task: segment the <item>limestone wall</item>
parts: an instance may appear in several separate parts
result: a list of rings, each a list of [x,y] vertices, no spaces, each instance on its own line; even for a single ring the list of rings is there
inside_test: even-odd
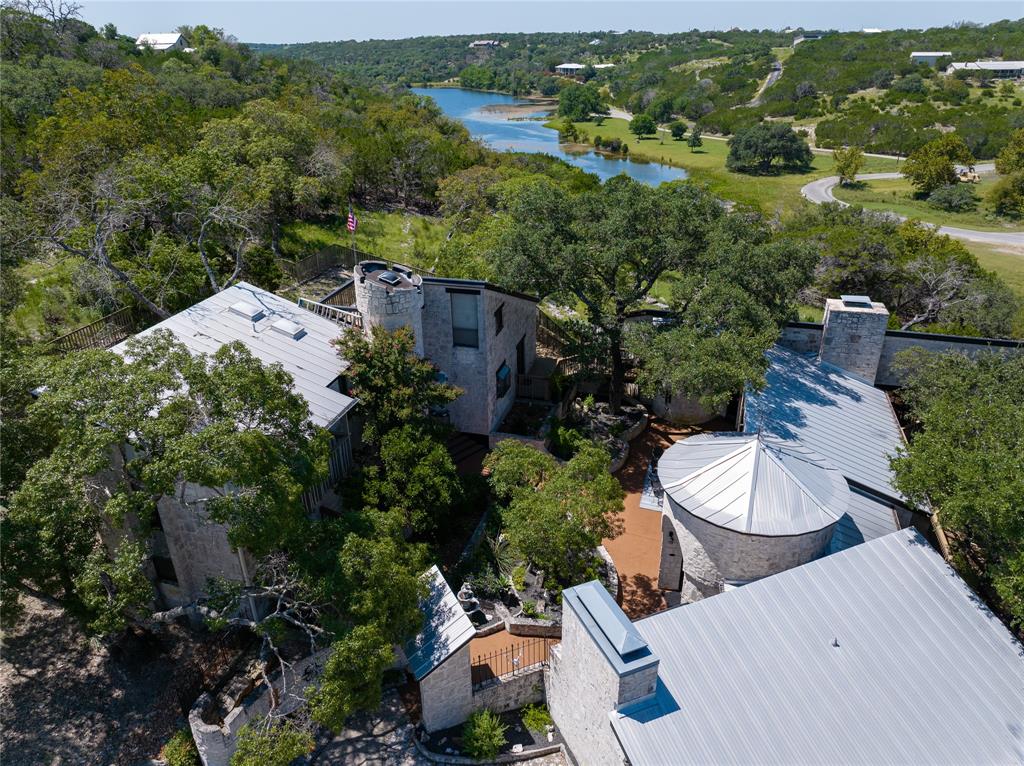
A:
[[[396,289],[387,287],[370,278],[355,278],[355,290],[356,306],[362,316],[364,327],[368,332],[371,327],[379,326],[389,331],[393,331],[401,327],[408,327],[413,331],[415,339],[415,352],[420,355],[424,353],[423,330],[423,317],[424,295],[421,285]]]
[[[488,431],[498,428],[514,402],[516,387],[516,375],[525,374],[532,368],[536,355],[536,332],[537,304],[532,301],[492,290],[484,290],[484,334],[489,374],[487,398],[490,422]],[[511,369],[511,388],[502,398],[498,400],[495,375],[503,362]],[[517,344],[523,340],[524,354],[524,370],[517,369]],[[502,309],[503,329],[498,333],[495,313],[500,305]]]
[[[463,722],[475,708],[473,696],[469,644],[467,643],[419,682],[422,711],[423,726],[431,732],[451,727]]]
[[[874,382],[884,341],[889,312],[882,303],[848,304],[839,299],[827,299],[825,305],[824,326],[821,343],[818,354],[820,359],[869,382]]]
[[[790,322],[783,328],[778,343],[782,346],[798,353],[817,353],[821,344],[823,325],[819,323]]]
[[[956,336],[938,335],[897,331],[888,331],[885,335],[875,384],[885,386],[898,386],[903,382],[893,367],[896,355],[900,352],[910,348],[919,347],[931,352],[955,351],[972,357],[985,353],[996,353],[1006,356],[1013,354],[1024,353],[1024,343],[1013,341],[965,338]]]
[[[527,704],[544,702],[545,696],[545,670],[543,666],[538,666],[521,674],[504,679],[499,679],[477,691],[473,696],[473,710],[486,709],[498,713],[517,709]]]
[[[681,549],[684,578],[682,594],[684,600],[691,601],[718,593],[725,580],[746,582],[778,573],[811,561],[823,554],[831,539],[834,524],[819,530],[802,535],[775,537],[743,534],[716,526],[686,511],[670,497],[666,496],[674,529]]]

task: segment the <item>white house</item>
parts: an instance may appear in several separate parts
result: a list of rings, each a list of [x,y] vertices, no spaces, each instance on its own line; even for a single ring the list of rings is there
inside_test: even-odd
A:
[[[482,48],[499,47],[501,44],[499,40],[487,39],[471,41],[468,46],[470,48]]]
[[[912,64],[924,64],[928,66],[934,67],[939,59],[953,55],[950,51],[915,51],[910,53],[910,60]]]
[[[135,42],[137,49],[151,48],[152,50],[160,52],[174,50],[185,50],[188,44],[187,40],[179,33],[175,32],[169,33],[145,33],[139,36]]]
[[[610,63],[603,63],[599,64],[596,64],[592,66],[596,70],[604,70],[614,68],[616,64]]]
[[[1014,79],[1024,77],[1024,59],[1014,61],[990,61],[956,62],[951,63],[946,71],[950,74],[960,71],[965,71],[975,74],[986,74],[991,77],[999,79]]]
[[[565,76],[577,76],[585,67],[584,65],[577,63],[564,63],[555,67],[555,73]]]

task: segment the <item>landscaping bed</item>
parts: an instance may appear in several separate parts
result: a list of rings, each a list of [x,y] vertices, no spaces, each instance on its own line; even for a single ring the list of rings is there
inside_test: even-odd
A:
[[[542,727],[539,722],[544,719],[551,720],[544,705],[536,705],[496,714],[500,726],[504,726],[504,744],[497,748],[496,758],[519,755],[525,758],[547,752],[564,742],[553,722]],[[461,725],[431,733],[422,732],[417,740],[427,750],[440,756],[473,757],[470,752],[471,745],[467,741],[468,730],[472,727],[472,719]],[[530,724],[538,728],[531,731]]]

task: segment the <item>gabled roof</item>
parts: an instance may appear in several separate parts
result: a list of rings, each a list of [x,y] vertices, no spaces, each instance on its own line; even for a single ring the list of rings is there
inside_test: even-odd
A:
[[[688,512],[717,526],[748,534],[778,536],[803,534],[834,525],[846,511],[849,501],[849,490],[844,476],[823,458],[795,442],[752,434],[717,433],[697,435],[673,444],[658,461],[658,477],[667,495]]]
[[[917,532],[909,528],[701,601],[653,615],[633,624],[660,661],[656,695],[609,716],[626,756],[634,766],[705,764],[1020,764],[1024,745],[1024,648]]]
[[[167,48],[177,43],[182,37],[181,33],[174,32],[169,33],[144,33],[137,38],[136,43],[137,46],[149,46],[155,49]]]
[[[158,330],[168,330],[193,353],[212,354],[231,341],[239,341],[264,364],[278,363],[294,378],[294,390],[305,399],[310,409],[311,422],[326,428],[355,405],[355,400],[329,387],[339,377],[345,365],[332,342],[345,331],[339,326],[279,296],[245,282],[240,282],[139,333],[137,337],[143,337]],[[231,307],[242,304],[259,312],[252,320]],[[127,343],[120,343],[111,350],[124,354]]]
[[[410,670],[419,682],[475,636],[475,628],[436,565],[428,570],[423,576],[429,590],[427,595],[420,605],[424,615],[423,630],[404,647]]]
[[[838,368],[776,346],[767,352],[770,367],[766,375],[767,384],[761,392],[748,391],[744,398],[744,430],[798,443],[823,456],[851,482],[861,485],[884,499],[905,503],[906,499],[893,485],[889,460],[905,442],[886,393]]]

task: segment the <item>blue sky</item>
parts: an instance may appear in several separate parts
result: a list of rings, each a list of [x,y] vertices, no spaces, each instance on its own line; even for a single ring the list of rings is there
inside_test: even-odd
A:
[[[707,29],[787,27],[850,29],[942,26],[963,20],[985,23],[1024,16],[1024,2],[906,0],[894,2],[850,2],[846,0],[806,0],[788,3],[771,0],[679,0],[671,2],[584,0],[543,1],[467,0],[437,3],[432,0],[380,0],[359,2],[287,0],[257,2],[222,0],[215,2],[152,0],[83,0],[83,19],[98,26],[111,20],[125,34],[167,31],[180,25],[204,23],[221,28],[246,42],[297,42],[379,38],[399,38],[426,35],[609,29],[640,29],[661,32]]]

